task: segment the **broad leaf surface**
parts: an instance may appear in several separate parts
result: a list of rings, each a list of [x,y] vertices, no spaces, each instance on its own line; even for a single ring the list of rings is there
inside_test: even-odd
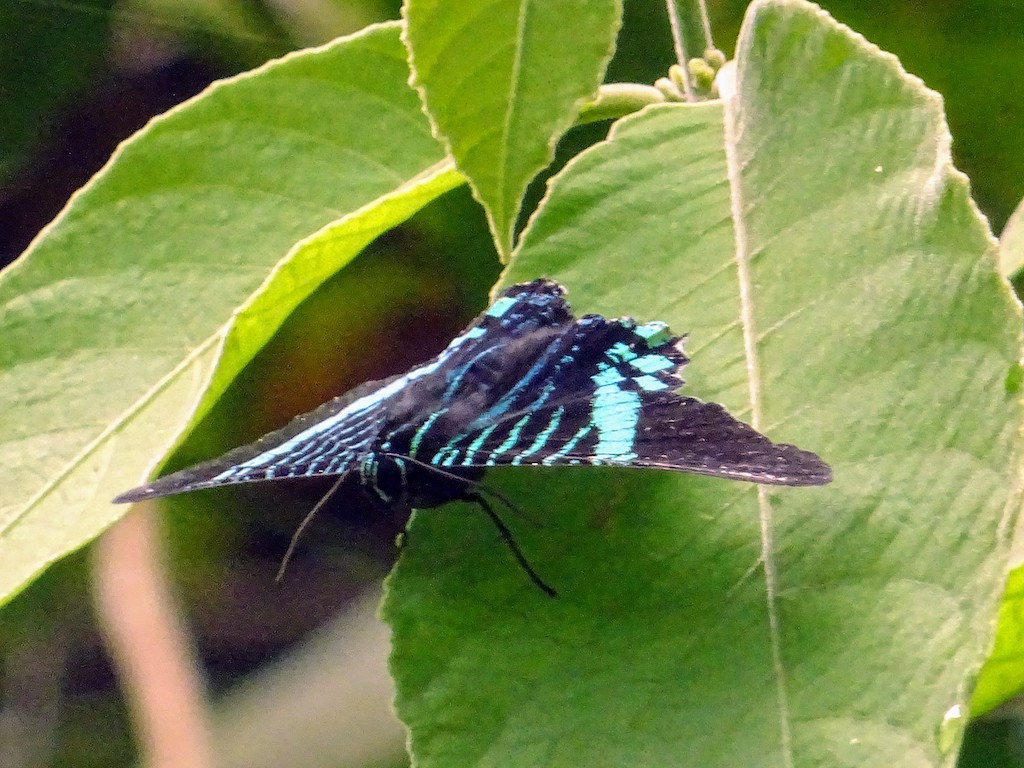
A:
[[[1018,499],[1019,396],[1003,386],[1020,353],[1020,311],[997,270],[994,242],[968,196],[967,181],[953,168],[939,99],[889,57],[806,2],[761,2],[749,11],[737,48],[734,88],[723,103],[656,106],[619,123],[608,141],[582,154],[559,174],[516,254],[506,283],[546,274],[566,282],[576,311],[660,318],[689,333],[686,392],[722,402],[773,437],[819,452],[834,467],[835,483],[824,488],[785,489],[644,471],[507,469],[488,476],[543,526],[538,528],[510,513],[507,519],[535,568],[562,593],[552,601],[528,583],[481,514],[468,506],[416,514],[384,608],[392,626],[398,711],[409,727],[418,766],[700,765],[705,766],[936,766],[954,763],[974,673],[987,652]]]
[[[89,540],[126,511],[108,503],[115,494],[141,481],[157,464],[198,410],[200,415],[298,302],[372,239],[460,180],[444,159],[407,81],[409,72],[397,24],[390,24],[280,61],[220,84],[158,119],[127,143],[0,281],[0,408],[6,415],[0,437],[0,600],[8,597],[49,562]],[[285,259],[294,244],[333,222],[339,222],[310,239]]]
[[[999,609],[998,627],[994,647],[980,673],[972,701],[972,714],[980,715],[1024,691],[1024,564],[1024,531],[1018,526],[1011,559],[1013,568],[1009,576]],[[1019,279],[1021,268],[1024,264],[1024,202],[1012,214],[999,239],[999,270],[1005,277]],[[1019,391],[1024,373],[1019,366],[1007,376],[1007,390]]]
[[[572,124],[583,102],[594,96],[611,57],[621,17],[620,0],[561,0],[557,2],[526,2],[522,0],[489,0],[485,2],[461,3],[438,0],[407,0],[403,12],[407,22],[406,41],[410,52],[415,81],[433,123],[487,211],[499,252],[506,256],[511,249],[513,230],[523,194],[530,180],[553,159],[555,142]]]

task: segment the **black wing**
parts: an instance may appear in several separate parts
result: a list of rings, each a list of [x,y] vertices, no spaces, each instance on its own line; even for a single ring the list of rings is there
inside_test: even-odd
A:
[[[506,344],[502,371],[493,375],[500,385],[486,387],[485,405],[457,429],[433,432],[433,424],[423,424],[411,442],[412,456],[442,467],[483,467],[501,465],[606,465],[660,468],[778,485],[816,485],[831,482],[831,470],[818,456],[790,445],[777,444],[729,414],[722,406],[679,395],[674,391],[683,384],[678,372],[687,361],[679,347],[679,340],[660,321],[639,325],[630,319],[610,320],[591,314],[570,325],[541,329],[524,335],[517,344]],[[529,353],[525,360],[516,359],[520,349]]]
[[[572,324],[573,318],[563,298],[564,290],[551,280],[540,280],[511,287],[433,360],[387,380],[367,383],[293,420],[289,425],[211,461],[190,467],[129,491],[114,499],[115,503],[130,502],[223,485],[301,477],[343,475],[355,469],[364,458],[379,450],[397,450],[403,434],[410,435],[439,413],[467,413],[477,401],[459,386],[467,377],[480,384],[492,361],[501,357],[506,346],[525,336],[530,337]]]

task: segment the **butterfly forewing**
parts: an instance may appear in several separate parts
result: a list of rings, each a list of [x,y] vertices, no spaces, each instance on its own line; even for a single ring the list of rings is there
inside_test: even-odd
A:
[[[559,285],[546,281],[512,287],[434,359],[403,374],[381,381],[369,382],[295,419],[282,429],[270,433],[251,444],[233,450],[216,459],[182,470],[119,495],[114,502],[130,502],[224,485],[302,477],[342,475],[352,471],[376,451],[400,450],[399,440],[393,448],[382,435],[413,434],[423,424],[451,412],[464,413],[472,408],[471,400],[458,400],[463,382],[478,379],[485,374],[490,360],[499,357],[504,347],[521,336],[573,321]]]
[[[321,475],[344,474],[369,452],[383,422],[384,404],[390,388],[399,377],[383,381],[369,382],[295,419],[282,429],[269,433],[255,442],[232,450],[218,458],[171,474],[127,492],[114,499],[115,503],[135,501],[224,485]]]

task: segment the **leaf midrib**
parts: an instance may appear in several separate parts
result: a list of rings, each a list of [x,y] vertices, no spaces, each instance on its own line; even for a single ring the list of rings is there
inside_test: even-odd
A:
[[[530,0],[520,0],[513,58],[510,76],[509,95],[502,125],[502,138],[498,149],[499,157],[497,172],[499,183],[502,225],[506,231],[498,234],[499,248],[506,252],[512,245],[507,240],[510,236],[508,219],[506,191],[508,172],[509,144],[511,140],[512,128],[520,102],[518,96],[521,83],[526,20]]]
[[[751,426],[760,431],[763,418],[760,364],[757,348],[758,335],[754,319],[753,284],[751,273],[750,254],[744,215],[745,208],[742,181],[742,165],[739,158],[736,122],[739,98],[738,89],[731,99],[723,99],[723,145],[730,191],[730,206],[735,242],[735,256],[740,317],[739,322],[743,337],[744,356],[746,363]],[[761,545],[761,561],[764,577],[770,648],[775,682],[779,721],[779,733],[783,764],[787,768],[793,768],[794,764],[786,672],[782,657],[780,620],[777,604],[777,573],[775,568],[772,523],[772,510],[765,485],[758,485],[757,491]]]
[[[47,481],[43,485],[10,520],[0,526],[0,539],[5,538],[14,529],[40,504],[73,472],[82,465],[132,418],[152,402],[171,385],[203,354],[215,344],[222,342],[226,336],[227,326],[221,326],[218,330],[200,343],[162,378],[141,396],[132,403],[90,442],[86,445]]]

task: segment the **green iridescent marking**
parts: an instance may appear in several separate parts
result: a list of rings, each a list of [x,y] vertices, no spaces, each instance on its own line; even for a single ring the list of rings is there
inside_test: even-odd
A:
[[[425,434],[437,419],[447,411],[447,409],[442,409],[431,414],[429,418],[424,423],[414,434],[411,440],[408,455],[415,458],[417,454],[420,444]]]
[[[562,448],[542,459],[541,463],[545,465],[549,465],[553,464],[559,459],[571,452],[581,440],[589,434],[594,428],[593,423],[588,423],[579,429],[573,437],[562,446]],[[581,463],[577,460],[570,460],[570,463]]]
[[[360,466],[360,471],[364,484],[368,485],[384,503],[389,503],[392,498],[380,488],[378,482],[378,473],[379,463],[376,458],[370,457]]]
[[[499,424],[495,423],[483,430],[480,434],[468,447],[463,461],[463,465],[471,465],[473,457],[480,449]]]
[[[672,333],[665,322],[657,321],[652,321],[639,326],[635,330],[636,335],[645,340],[649,347],[656,347],[668,341],[672,338]]]
[[[635,359],[638,355],[628,345],[622,342],[617,342],[609,348],[605,354],[610,359],[614,362],[626,362]]]
[[[499,318],[503,316],[511,307],[515,305],[516,299],[509,297],[503,297],[494,303],[486,313],[487,316]]]
[[[489,467],[494,465],[494,457],[506,452],[515,446],[518,442],[520,433],[532,416],[530,412],[521,417],[516,423],[510,431],[505,441],[489,454],[491,456],[486,463]]]

